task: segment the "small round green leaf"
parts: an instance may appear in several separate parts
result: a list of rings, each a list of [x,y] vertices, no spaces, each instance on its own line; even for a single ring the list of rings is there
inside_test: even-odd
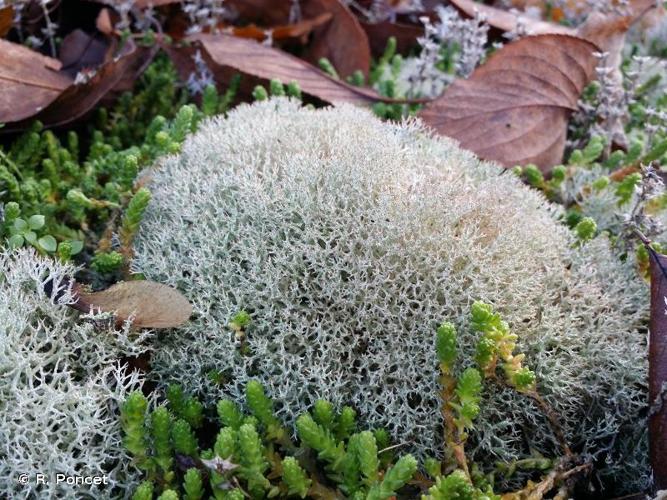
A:
[[[71,240],[70,242],[72,250],[70,255],[75,255],[81,252],[83,248],[83,241],[77,240]]]
[[[56,251],[57,247],[57,243],[54,237],[50,235],[42,236],[38,241],[39,245],[47,252],[52,253]]]
[[[17,231],[21,232],[25,231],[28,227],[28,224],[24,219],[20,218],[16,218],[14,222],[14,227]]]
[[[42,215],[32,215],[28,220],[28,224],[31,230],[38,230],[42,228],[44,226],[45,222],[45,217]]]
[[[24,243],[24,239],[22,235],[18,234],[15,234],[8,239],[9,246],[12,248],[18,248],[22,247]]]
[[[33,231],[26,231],[22,234],[27,242],[32,245],[35,245],[37,238],[36,233]]]

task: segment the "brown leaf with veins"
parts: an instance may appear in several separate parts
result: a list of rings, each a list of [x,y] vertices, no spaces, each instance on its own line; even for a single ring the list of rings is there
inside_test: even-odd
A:
[[[0,123],[7,123],[24,119],[35,115],[55,100],[73,82],[69,77],[59,72],[61,65],[60,61],[40,54],[24,46],[0,39],[0,85],[2,89],[0,93]]]
[[[667,256],[659,254],[649,248],[651,283],[651,302],[649,350],[649,441],[650,457],[656,489],[667,489],[667,423]]]
[[[467,79],[456,80],[441,97],[426,105],[420,114],[423,120],[442,134],[457,139],[463,148],[469,149],[484,159],[495,161],[507,167],[532,163],[545,170],[561,161],[564,150],[568,117],[576,109],[580,94],[593,77],[596,60],[592,54],[598,49],[586,40],[566,35],[551,34],[527,37],[507,45],[495,53]]]
[[[627,6],[619,6],[621,10],[603,13],[591,8],[585,22],[575,29],[564,27],[560,25],[531,18],[474,2],[473,0],[451,0],[452,4],[467,15],[473,17],[475,9],[485,14],[487,23],[496,28],[506,31],[515,31],[520,21],[529,34],[563,33],[576,35],[593,43],[603,52],[607,54],[603,64],[614,69],[610,76],[617,84],[621,86],[622,78],[620,67],[626,34],[630,27],[645,16],[649,11],[660,15],[664,14],[664,8],[656,6],[655,0],[630,0]],[[620,115],[611,119],[607,126],[611,132],[614,144],[624,149],[627,147],[627,140],[625,136],[623,119]]]
[[[70,305],[83,312],[98,311],[107,312],[115,314],[117,324],[121,324],[127,320],[132,318],[132,326],[138,328],[172,328],[180,326],[187,322],[192,313],[192,307],[188,301],[180,292],[173,288],[163,284],[151,281],[129,281],[118,283],[102,291],[96,292],[85,292],[79,284],[73,283],[73,292],[76,298],[76,303]]]
[[[356,87],[331,77],[317,68],[302,60],[280,50],[260,44],[255,41],[222,34],[213,35],[209,34],[192,35],[188,40],[199,41],[211,60],[217,65],[224,67],[231,67],[239,71],[265,80],[278,79],[285,85],[293,81],[298,82],[303,92],[329,103],[349,102],[359,104],[370,104],[381,98],[373,90]]]
[[[59,61],[42,56],[31,50],[0,40],[0,82],[5,78],[11,79],[8,93],[4,88],[0,95],[0,122],[6,123],[1,132],[9,132],[27,128],[36,118],[47,126],[57,126],[69,123],[83,116],[120,83],[125,76],[154,55],[154,50],[139,48],[130,40],[125,45],[122,53],[96,68],[85,71],[84,81],[76,83],[63,72],[53,71],[62,67]],[[9,66],[3,65],[3,44],[11,45],[10,52],[15,54]],[[52,69],[41,67],[40,62],[51,65]],[[20,59],[21,53],[25,59]],[[17,63],[23,60],[23,65]]]

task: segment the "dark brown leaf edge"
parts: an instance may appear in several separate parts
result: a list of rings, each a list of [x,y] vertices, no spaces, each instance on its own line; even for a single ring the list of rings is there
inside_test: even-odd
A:
[[[651,300],[649,350],[649,435],[650,457],[655,485],[659,489],[667,489],[667,256],[659,254],[648,247],[650,258],[651,292]]]

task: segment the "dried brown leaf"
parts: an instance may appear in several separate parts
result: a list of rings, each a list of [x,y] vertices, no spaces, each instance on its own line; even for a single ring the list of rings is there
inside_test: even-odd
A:
[[[215,35],[201,34],[189,38],[200,42],[214,64],[224,67],[231,67],[238,71],[266,80],[277,79],[286,84],[292,81],[297,81],[303,92],[329,103],[349,102],[359,104],[367,104],[377,101],[379,97],[374,91],[353,86],[331,77],[325,73],[304,61],[280,50],[260,44],[255,41],[222,34]]]
[[[366,34],[358,20],[341,0],[308,0],[301,5],[304,16],[311,17],[327,12],[333,15],[331,22],[315,30],[312,42],[304,55],[305,59],[315,63],[322,57],[329,59],[343,79],[360,69],[366,76],[370,68],[371,57],[369,41]]]
[[[68,76],[59,72],[61,65],[60,61],[40,54],[21,45],[4,40],[0,40],[0,116],[0,123],[8,123],[24,119],[35,115],[55,100],[73,82]]]
[[[649,399],[650,403],[649,420],[649,434],[650,456],[656,488],[661,489],[667,489],[667,424],[667,256],[650,251],[651,295],[650,333],[649,344]]]
[[[332,21],[314,30],[311,42],[302,57],[312,63],[316,63],[322,57],[329,59],[340,75],[345,78],[356,70],[360,70],[367,74],[370,67],[371,54],[368,39],[360,23],[341,0],[302,0],[299,5],[303,19],[316,18],[324,13],[332,14]],[[235,10],[244,21],[254,22],[261,26],[283,25],[287,23],[293,2],[289,0],[229,0],[228,4]]]
[[[565,143],[567,120],[572,111],[576,110],[580,93],[593,77],[596,61],[593,54],[597,47],[585,40],[567,35],[550,34],[528,37],[504,46],[466,80],[456,80],[445,92],[443,96],[428,104],[420,114],[423,120],[442,134],[457,139],[464,148],[471,150],[481,157],[509,167],[519,164],[533,163],[545,170],[561,161]]]
[[[5,37],[12,28],[14,13],[12,5],[0,8],[0,38]]]
[[[144,328],[173,328],[184,324],[192,314],[192,307],[188,301],[179,291],[166,285],[150,281],[129,281],[116,284],[103,291],[89,293],[82,291],[80,286],[76,285],[74,289],[77,296],[76,308],[85,312],[98,310],[115,314],[117,323],[132,319],[133,327]]]
[[[529,34],[548,33],[565,33],[574,34],[595,44],[601,51],[606,53],[605,66],[613,68],[610,78],[614,80],[621,86],[622,76],[620,68],[622,57],[622,51],[625,44],[626,33],[630,27],[650,11],[656,13],[664,11],[662,7],[656,8],[655,0],[630,0],[628,5],[621,7],[618,11],[614,10],[604,13],[582,5],[575,6],[582,11],[589,10],[586,21],[576,29],[564,27],[560,25],[531,18],[496,8],[479,4],[471,0],[452,0],[452,3],[469,16],[474,15],[475,9],[487,15],[487,21],[491,26],[506,31],[515,31],[520,21]],[[611,119],[607,126],[612,131],[613,143],[624,150],[627,146],[622,116]]]
[[[22,105],[33,98],[34,87],[22,80],[13,87],[15,101],[7,100],[7,105],[3,105],[4,91],[0,93],[0,121],[8,124],[2,130],[7,132],[27,128],[33,120],[38,119],[47,126],[57,126],[69,123],[83,116],[120,83],[125,75],[152,56],[155,52],[137,48],[132,41],[128,41],[122,53],[93,70],[85,71],[87,80],[80,83],[75,83],[63,73],[53,72],[62,84],[56,88],[50,89],[49,100],[39,107],[31,106],[20,114],[14,112],[17,102]],[[8,69],[1,63],[4,54],[0,51],[0,82],[3,78],[3,72]],[[35,52],[25,49],[32,54]]]

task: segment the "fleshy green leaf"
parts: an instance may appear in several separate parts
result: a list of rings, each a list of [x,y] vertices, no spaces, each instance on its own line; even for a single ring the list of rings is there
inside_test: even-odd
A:
[[[70,241],[71,247],[71,255],[75,255],[79,253],[83,250],[84,245],[83,241],[77,240],[72,240]]]
[[[21,218],[18,218],[14,220],[14,222],[13,226],[16,231],[22,232],[28,229],[28,224],[25,220]]]
[[[45,222],[45,218],[44,215],[40,215],[39,214],[31,216],[28,220],[28,225],[30,229],[35,230],[35,231],[40,229],[44,226]]]
[[[24,237],[19,234],[15,234],[8,239],[8,243],[11,248],[19,248],[23,246],[24,242]]]
[[[35,232],[33,231],[24,231],[23,235],[25,239],[29,244],[34,245],[37,243],[37,236]]]
[[[46,235],[40,238],[39,238],[38,242],[41,248],[50,253],[56,252],[57,246],[57,242],[53,236],[49,235]]]

